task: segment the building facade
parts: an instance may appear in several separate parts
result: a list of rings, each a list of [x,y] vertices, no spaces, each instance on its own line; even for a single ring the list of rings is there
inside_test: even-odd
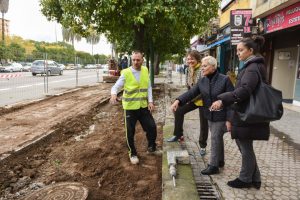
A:
[[[280,89],[283,93],[283,97],[286,102],[300,105],[300,0],[258,0],[253,2],[252,7],[254,17],[259,21],[258,25],[259,33],[265,37],[266,41],[266,48],[263,55],[265,56],[267,65],[269,82],[276,88]]]

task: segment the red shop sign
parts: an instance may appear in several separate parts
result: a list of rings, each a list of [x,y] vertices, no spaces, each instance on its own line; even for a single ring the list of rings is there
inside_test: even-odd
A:
[[[300,2],[297,3],[286,8],[271,15],[266,18],[266,33],[274,32],[275,31],[285,29],[290,27],[295,26],[300,24]]]

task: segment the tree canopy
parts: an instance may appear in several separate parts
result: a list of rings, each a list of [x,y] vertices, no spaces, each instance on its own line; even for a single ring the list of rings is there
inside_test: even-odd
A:
[[[210,18],[216,16],[219,0],[126,0],[56,0],[41,0],[42,13],[50,20],[55,20],[60,23],[65,27],[72,27],[74,31],[83,35],[87,35],[90,28],[92,28],[99,33],[103,33],[108,37],[110,41],[117,44],[120,49],[125,49],[129,50],[136,49],[141,50],[146,52],[150,45],[155,52],[164,53],[179,53],[188,47],[190,38],[198,33],[206,25]]]
[[[7,44],[0,43],[0,62],[14,61],[31,62],[35,60],[44,59],[46,53],[48,58],[64,64],[71,63],[75,63],[75,55],[82,65],[93,63],[107,64],[108,57],[104,55],[98,55],[100,54],[92,55],[86,52],[76,51],[73,46],[64,42],[51,43],[45,42],[39,42],[31,40],[25,40],[17,36],[7,37],[6,36]]]

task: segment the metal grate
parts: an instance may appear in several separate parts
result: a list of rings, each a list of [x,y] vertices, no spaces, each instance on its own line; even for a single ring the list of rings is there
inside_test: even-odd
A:
[[[205,168],[204,163],[201,157],[197,155],[193,154],[190,154],[190,160],[192,167],[192,171],[193,171],[196,188],[198,193],[199,197],[200,200],[217,200],[221,199],[220,196],[220,195],[215,185],[213,185],[209,176],[203,175],[200,173],[201,169],[203,169]],[[188,148],[188,150],[192,150],[190,149]]]
[[[204,182],[200,183],[196,183],[196,187],[199,195],[200,200],[210,200],[215,199],[213,200],[218,200],[215,190],[211,183],[207,183]]]

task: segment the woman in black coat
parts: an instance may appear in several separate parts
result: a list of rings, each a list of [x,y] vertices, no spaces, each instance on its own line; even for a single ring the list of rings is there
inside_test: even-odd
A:
[[[229,115],[226,108],[216,111],[210,111],[209,109],[212,103],[217,100],[217,96],[222,93],[231,91],[233,90],[233,86],[228,76],[223,75],[218,73],[217,68],[217,62],[215,58],[211,56],[207,56],[202,59],[202,74],[204,77],[200,78],[196,85],[193,86],[190,90],[178,97],[175,101],[171,106],[171,109],[175,112],[179,106],[183,106],[190,101],[201,94],[202,99],[204,103],[204,117],[208,120],[208,124],[211,135],[211,152],[209,165],[205,170],[200,171],[204,175],[210,175],[219,173],[219,167],[223,167],[225,163],[224,160],[224,149],[223,134],[228,131],[225,124],[228,119]]]
[[[240,61],[244,61],[244,64],[237,77],[237,82],[234,91],[225,93],[218,96],[219,100],[213,103],[211,107],[212,110],[219,109],[223,106],[227,106],[235,103],[242,107],[247,103],[252,93],[258,85],[260,81],[259,73],[265,83],[266,77],[266,72],[264,63],[264,59],[260,56],[258,54],[264,42],[264,38],[258,35],[255,39],[247,38],[242,39],[237,46],[237,54]],[[236,139],[236,142],[242,155],[242,164],[239,177],[227,183],[230,187],[237,188],[245,188],[254,187],[259,189],[261,185],[261,177],[253,147],[253,140],[268,140],[270,133],[269,123],[259,123],[251,124],[244,122],[242,122],[238,116],[237,112],[234,111],[230,120],[231,124],[231,133],[232,139]]]

